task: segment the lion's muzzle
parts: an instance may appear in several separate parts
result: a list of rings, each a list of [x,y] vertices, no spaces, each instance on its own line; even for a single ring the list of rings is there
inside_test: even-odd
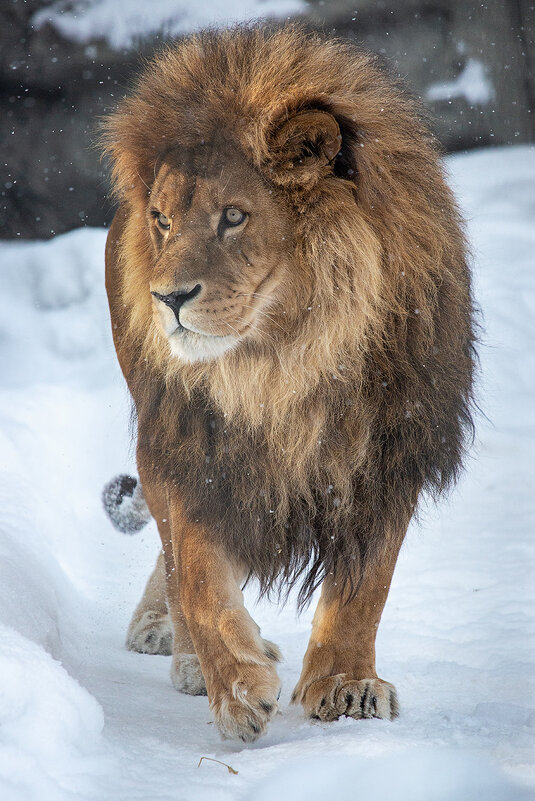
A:
[[[202,304],[203,284],[197,282],[192,289],[186,286],[168,293],[150,290],[154,299],[160,328],[168,340],[171,354],[186,362],[206,361],[216,358],[235,346],[239,340],[239,335],[232,325],[227,326],[231,334],[209,330],[205,315],[196,308],[200,299]]]
[[[192,290],[182,289],[164,295],[154,291],[150,292],[155,298],[168,306],[174,314],[177,322],[180,327],[184,327],[180,320],[180,310],[184,303],[196,297],[202,291],[202,287],[199,282]]]

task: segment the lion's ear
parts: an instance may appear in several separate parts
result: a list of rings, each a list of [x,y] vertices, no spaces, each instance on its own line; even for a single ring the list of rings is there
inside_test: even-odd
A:
[[[317,180],[331,171],[332,163],[342,146],[342,138],[337,120],[329,113],[321,110],[303,110],[284,120],[276,129],[270,141],[270,167],[275,179],[282,183],[306,183]]]

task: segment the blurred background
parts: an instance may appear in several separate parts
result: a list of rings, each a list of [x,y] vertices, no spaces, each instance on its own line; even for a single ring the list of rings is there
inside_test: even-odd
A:
[[[395,75],[401,77],[429,110],[434,128],[446,151],[534,141],[535,54],[534,41],[535,6],[531,0],[321,0],[203,0],[193,4],[185,0],[2,0],[0,7],[0,138],[3,144],[0,215],[1,238],[47,238],[83,225],[96,226],[109,223],[114,210],[107,196],[107,174],[95,146],[97,120],[123,97],[141,63],[169,37],[183,35],[200,26],[260,17],[303,19],[312,27],[355,41],[384,58]]]

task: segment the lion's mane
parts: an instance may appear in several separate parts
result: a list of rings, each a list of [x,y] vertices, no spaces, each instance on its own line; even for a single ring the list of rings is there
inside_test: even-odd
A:
[[[115,334],[128,364],[126,371],[138,416],[138,457],[149,462],[162,486],[177,485],[188,516],[202,521],[260,581],[263,590],[300,579],[303,602],[328,570],[355,584],[365,567],[402,535],[422,490],[440,494],[458,474],[470,416],[474,337],[466,249],[458,213],[443,176],[439,152],[412,99],[378,67],[373,57],[348,45],[306,33],[296,26],[273,29],[256,24],[220,32],[202,32],[167,48],[146,66],[133,91],[106,122],[105,140],[125,221],[118,249],[121,324]],[[296,281],[287,288],[284,326],[274,326],[268,339],[247,341],[213,362],[184,364],[170,357],[168,347],[153,327],[147,275],[153,258],[149,237],[142,221],[159,160],[168,149],[192,146],[222,130],[239,146],[245,157],[284,198],[295,214]],[[321,109],[335,116],[343,138],[333,169],[318,165],[296,179],[275,137],[282,120],[303,109]]]

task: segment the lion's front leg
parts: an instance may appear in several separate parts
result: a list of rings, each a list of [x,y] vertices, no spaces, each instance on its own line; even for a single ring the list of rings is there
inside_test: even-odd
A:
[[[180,503],[171,501],[171,524],[173,549],[177,566],[180,603],[205,679],[209,701],[221,734],[226,738],[238,738],[247,742],[255,740],[265,732],[268,722],[277,713],[280,682],[274,666],[280,657],[275,646],[261,638],[258,627],[245,609],[239,583],[242,574],[220,545],[215,545],[201,525],[189,523],[184,517]]]
[[[392,719],[398,715],[397,693],[394,686],[377,677],[375,666],[375,640],[377,630],[389,589],[397,555],[397,551],[387,556],[381,564],[371,567],[365,576],[355,597],[347,603],[334,576],[328,575],[323,584],[322,592],[314,618],[311,637],[304,659],[301,676],[292,696],[293,702],[301,703],[309,717],[326,721],[336,720],[343,715],[357,719],[375,717]]]

